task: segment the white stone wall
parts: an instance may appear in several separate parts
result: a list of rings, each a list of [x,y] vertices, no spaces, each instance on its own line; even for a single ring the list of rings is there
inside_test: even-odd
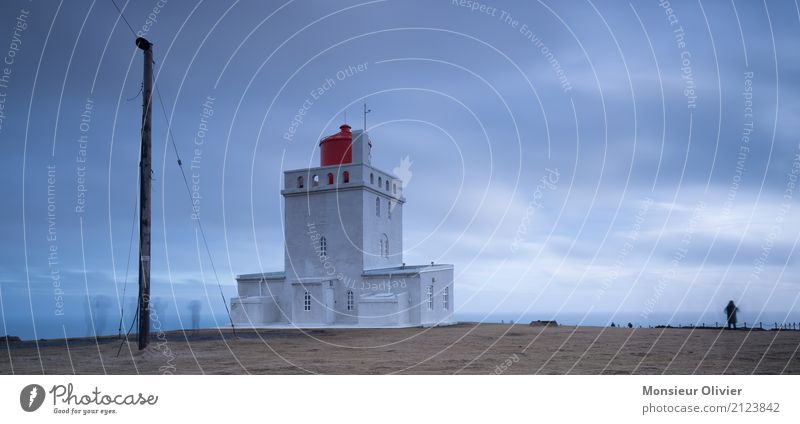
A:
[[[352,133],[352,147],[353,151],[352,158],[354,164],[361,164],[361,163],[369,165],[371,164],[371,153],[369,135],[362,130],[354,130]]]
[[[292,322],[296,324],[320,324],[323,322],[325,307],[324,301],[323,284],[296,284],[292,284],[293,298],[293,303]],[[311,308],[308,312],[304,308],[304,297],[307,289],[311,296]]]
[[[358,323],[367,326],[400,326],[409,324],[408,292],[401,292],[399,293],[380,293],[362,297],[359,301],[359,316]]]
[[[251,296],[232,299],[231,308],[231,318],[236,324],[260,325],[277,322],[279,321],[279,312],[277,303],[277,299],[269,296]]]
[[[415,304],[419,308],[420,325],[429,325],[448,324],[453,322],[454,289],[453,288],[453,268],[420,273],[419,288],[418,294],[420,301]],[[429,310],[427,290],[429,286],[433,286],[433,308]],[[444,287],[448,287],[449,293],[448,305],[445,309],[443,302]]]
[[[285,195],[285,269],[287,280],[296,280],[302,278],[334,277],[342,275],[357,279],[363,268],[363,261],[360,249],[360,243],[363,238],[361,195],[361,190],[323,190],[300,195],[292,194]],[[325,237],[327,248],[327,254],[324,258],[319,256],[319,237]]]
[[[371,189],[362,191],[364,223],[363,239],[364,253],[364,269],[373,269],[399,266],[403,263],[402,250],[402,218],[403,203],[381,191]],[[389,246],[388,257],[381,252],[381,242],[384,238],[384,234]],[[380,216],[376,216],[376,198],[380,203]],[[389,207],[390,201],[394,206],[389,218]]]

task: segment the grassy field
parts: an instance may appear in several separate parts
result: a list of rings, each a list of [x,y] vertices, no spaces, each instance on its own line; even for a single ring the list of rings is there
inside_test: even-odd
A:
[[[710,329],[639,329],[584,327],[533,327],[525,325],[481,324],[465,323],[449,327],[396,329],[278,330],[238,331],[235,336],[229,331],[209,330],[155,334],[150,348],[142,352],[136,351],[135,338],[126,343],[114,338],[54,340],[1,343],[0,374],[160,374],[300,374],[309,373],[332,374],[625,374],[800,374],[800,331],[726,331]]]

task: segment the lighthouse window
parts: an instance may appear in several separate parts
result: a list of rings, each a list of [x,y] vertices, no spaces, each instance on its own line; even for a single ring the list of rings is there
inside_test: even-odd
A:
[[[327,256],[327,243],[326,239],[323,235],[320,239],[319,246],[319,256],[323,258]]]
[[[386,191],[389,191],[390,187],[390,183],[387,179],[386,183],[386,187],[385,185]]]
[[[387,216],[390,221],[392,217],[392,215],[393,204],[390,200],[388,203]]]
[[[382,257],[387,258],[388,258],[389,254],[389,243],[388,236],[385,234],[382,235],[380,246],[381,244],[381,250],[380,252]]]
[[[444,310],[448,310],[449,294],[449,287],[445,287],[443,293],[443,308]]]
[[[428,306],[428,310],[433,310],[434,308],[434,298],[433,285],[429,285],[427,289],[427,293],[428,303],[427,301]]]
[[[354,294],[352,290],[348,290],[347,292],[346,305],[348,311],[351,311],[355,309],[354,304]]]
[[[304,311],[310,311],[311,309],[311,296],[309,291],[305,289],[304,298]]]
[[[298,176],[297,179],[297,188],[303,188],[304,186],[304,180],[302,176]]]
[[[370,184],[374,184],[374,174],[371,173],[370,176]]]
[[[319,176],[317,175],[313,175],[312,182],[312,186],[316,187],[317,186],[319,185]]]
[[[330,185],[334,184],[334,177],[332,173],[328,173],[327,178],[328,176],[328,184]]]
[[[378,197],[376,197],[375,208],[376,206],[376,216],[379,217],[380,217],[380,198]]]
[[[393,193],[396,194],[397,192],[397,187],[396,183],[393,183]]]
[[[342,182],[345,183],[349,183],[350,178],[349,173],[348,171],[344,171],[342,175]]]
[[[378,185],[379,187],[382,186],[382,177],[379,176],[378,179]]]

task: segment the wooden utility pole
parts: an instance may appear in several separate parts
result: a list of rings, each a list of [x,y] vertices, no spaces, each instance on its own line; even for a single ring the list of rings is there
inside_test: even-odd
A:
[[[149,342],[150,330],[150,272],[151,262],[150,258],[151,242],[151,183],[152,163],[151,150],[152,70],[153,59],[152,50],[152,44],[144,38],[138,37],[135,44],[143,51],[144,60],[143,77],[143,109],[141,133],[140,186],[139,216],[140,220],[139,231],[139,263],[138,328],[138,349],[142,350],[146,348]]]

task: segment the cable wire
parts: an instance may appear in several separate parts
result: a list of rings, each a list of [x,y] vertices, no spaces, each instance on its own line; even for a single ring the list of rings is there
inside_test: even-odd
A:
[[[161,106],[163,115],[167,125],[168,132],[175,155],[177,163],[180,169],[190,204],[193,202],[192,197],[191,190],[180,156],[174,137],[169,120],[166,113],[166,109],[159,89],[156,81],[153,82],[155,90]],[[236,329],[224,294],[207,240],[199,214],[196,220],[211,267],[227,314],[235,337],[236,335]]]
[[[134,36],[136,36],[136,34],[133,28],[124,15],[123,12],[116,3],[115,0],[111,0],[112,3],[118,12],[120,16],[128,27]],[[127,7],[128,3],[129,2],[126,2],[125,7]]]

